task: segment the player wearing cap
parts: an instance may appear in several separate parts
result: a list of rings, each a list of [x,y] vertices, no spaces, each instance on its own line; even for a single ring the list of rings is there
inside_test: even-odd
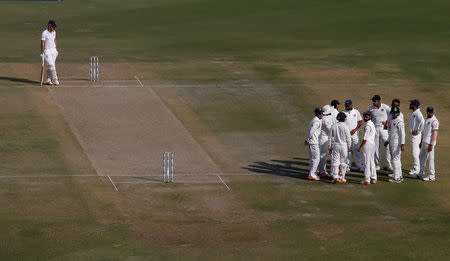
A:
[[[364,171],[365,179],[361,183],[366,185],[371,183],[375,184],[377,181],[377,176],[374,158],[376,146],[375,148],[376,127],[372,121],[372,115],[370,111],[366,111],[363,115],[363,118],[365,122],[364,132],[361,144],[357,152],[362,152],[364,159]]]
[[[351,100],[345,100],[345,110],[342,111],[346,114],[346,118],[345,122],[350,131],[351,137],[351,148],[348,154],[347,169],[349,171],[352,164],[352,155],[354,156],[356,165],[361,171],[363,168],[363,160],[359,152],[357,151],[359,147],[359,135],[358,131],[361,126],[363,122],[360,112],[357,109],[353,108],[353,104]]]
[[[403,181],[401,159],[401,152],[404,151],[405,135],[405,128],[403,118],[400,117],[400,111],[399,107],[392,107],[391,112],[392,117],[389,121],[390,128],[389,129],[389,136],[388,140],[384,144],[385,147],[389,146],[391,152],[393,169],[393,173],[389,175],[391,178],[388,182],[395,183],[400,183]]]
[[[317,181],[321,179],[316,174],[320,159],[319,136],[321,132],[321,129],[323,113],[322,109],[316,108],[314,112],[316,116],[310,121],[307,132],[307,136],[304,142],[304,144],[309,146],[309,154],[310,160],[309,164],[310,168],[310,172],[308,178],[308,179]]]
[[[421,179],[425,181],[434,181],[435,179],[434,153],[434,148],[436,144],[439,126],[439,122],[434,114],[434,108],[430,106],[427,109],[427,119],[425,120],[422,140],[419,146],[421,150],[419,155],[420,161],[420,172],[416,177]],[[427,162],[429,167],[429,176],[425,178],[425,169]]]
[[[55,20],[50,20],[47,25],[47,29],[44,30],[41,34],[41,56],[43,56],[48,66],[47,73],[47,79],[46,83],[50,85],[59,85],[55,64],[58,55],[56,37],[56,32],[55,28],[57,27]]]
[[[346,113],[340,112],[337,116],[338,123],[335,124],[331,127],[329,139],[330,149],[332,153],[331,165],[332,169],[333,183],[339,182],[344,183],[346,182],[345,175],[347,168],[347,161],[348,151],[351,145],[351,136],[350,131],[346,124],[345,125]]]
[[[387,141],[388,137],[388,132],[386,128],[385,130],[385,125],[387,121],[390,111],[390,107],[382,102],[381,104],[381,99],[379,95],[374,95],[372,98],[373,105],[369,109],[372,115],[372,120],[376,128],[375,146],[376,148],[375,153],[375,157],[376,169],[379,170],[383,167],[382,164],[382,160],[381,155],[383,150],[388,169],[392,170],[391,157],[389,149],[385,149],[383,143]]]
[[[419,100],[415,99],[410,101],[410,105],[409,107],[412,111],[410,116],[409,129],[411,139],[411,143],[412,151],[414,162],[414,168],[408,172],[411,175],[415,175],[419,174],[420,170],[420,161],[419,157],[420,151],[419,145],[421,141],[422,137],[422,132],[424,125],[425,120],[420,110],[420,104]]]
[[[326,162],[329,152],[328,139],[329,141],[329,133],[333,122],[331,113],[332,109],[330,105],[326,105],[322,107],[323,113],[321,131],[319,138],[320,154],[320,160],[318,168],[318,175],[320,178],[329,177],[328,173],[326,171]]]
[[[332,124],[337,123],[337,119],[336,119],[338,112],[339,114],[339,110],[340,102],[338,100],[334,99],[335,100],[332,100],[330,104],[332,108],[332,112],[331,113],[333,122],[334,123]]]

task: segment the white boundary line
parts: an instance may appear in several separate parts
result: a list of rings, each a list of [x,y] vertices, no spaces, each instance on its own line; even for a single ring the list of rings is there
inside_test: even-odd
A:
[[[230,187],[226,184],[220,176],[221,175],[217,175],[217,176],[220,180],[226,187],[229,191],[231,191]]]
[[[134,76],[135,78],[141,86],[142,87],[144,88],[144,85],[143,84],[137,76]]]
[[[110,181],[114,187],[117,193],[119,191],[117,187],[109,175],[107,176]]]
[[[150,177],[160,177],[160,174],[114,174],[104,175],[88,174],[58,175],[59,174],[51,175],[46,174],[38,175],[40,174],[30,175],[0,175],[0,179],[5,178],[3,179],[12,178],[10,179],[19,178],[59,178],[82,177],[127,177],[131,178]],[[222,174],[224,173],[217,174],[211,173],[213,174],[203,173],[196,174],[194,173],[177,173],[176,176],[219,176],[217,175],[224,176],[252,176],[269,175],[266,173],[236,173]]]

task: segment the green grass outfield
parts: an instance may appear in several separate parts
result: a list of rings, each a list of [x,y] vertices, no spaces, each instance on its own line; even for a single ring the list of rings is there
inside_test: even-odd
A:
[[[0,72],[0,174],[24,177],[12,179],[0,177],[0,260],[381,260],[447,260],[450,229],[449,164],[450,146],[449,119],[450,63],[449,2],[441,0],[423,1],[382,1],[206,0],[94,0],[78,1],[66,0],[62,2],[0,2],[0,27],[2,31]],[[131,79],[137,74],[145,83],[155,84],[154,90],[217,164],[224,173],[244,172],[268,174],[255,177],[232,177],[229,181],[231,192],[218,186],[177,185],[166,187],[156,184],[120,187],[120,192],[114,192],[108,180],[94,177],[86,178],[73,176],[77,174],[95,175],[95,171],[48,91],[43,88],[13,88],[18,85],[32,86],[39,75],[39,36],[49,18],[58,22],[59,72],[62,78],[86,79],[87,74],[83,71],[91,55],[100,56],[104,79]],[[352,172],[349,176],[350,184],[334,186],[325,182],[313,183],[301,179],[307,171],[307,153],[302,141],[313,108],[336,98],[342,101],[350,97],[361,112],[370,105],[370,96],[380,94],[386,103],[398,96],[402,101],[402,111],[408,119],[407,99],[419,98],[424,106],[433,105],[441,124],[436,151],[437,182],[429,184],[406,177],[404,185],[389,184],[383,171],[378,185],[364,186],[357,184],[362,174]],[[403,154],[404,170],[411,168],[410,147]],[[197,85],[192,88],[166,88],[155,85],[169,83],[175,85]],[[53,174],[65,176],[60,178],[26,176]]]

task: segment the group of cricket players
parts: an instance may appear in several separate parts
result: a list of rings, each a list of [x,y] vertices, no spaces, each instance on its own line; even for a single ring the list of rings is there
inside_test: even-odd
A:
[[[333,183],[346,183],[345,175],[352,165],[352,157],[358,170],[364,173],[364,179],[360,182],[365,185],[377,183],[377,170],[383,169],[382,160],[383,153],[386,164],[385,169],[391,170],[389,182],[394,183],[399,183],[403,182],[401,158],[406,139],[404,115],[400,110],[400,99],[393,99],[391,107],[381,102],[381,97],[375,94],[371,99],[373,104],[363,115],[354,107],[351,100],[345,100],[345,109],[339,112],[340,102],[336,100],[331,101],[331,105],[326,105],[321,108],[316,108],[314,112],[315,116],[309,123],[305,145],[309,146],[310,166],[310,171],[308,179],[317,181],[321,178],[331,178]],[[408,173],[418,179],[425,181],[435,181],[434,154],[439,126],[439,122],[434,114],[434,107],[426,107],[426,119],[421,113],[419,100],[412,99],[409,106],[411,112],[409,122],[409,131],[414,162],[414,168]],[[326,162],[329,154],[331,154],[331,176],[326,170]],[[360,143],[359,131],[363,127],[362,139]],[[429,175],[425,177],[425,171],[428,164]]]

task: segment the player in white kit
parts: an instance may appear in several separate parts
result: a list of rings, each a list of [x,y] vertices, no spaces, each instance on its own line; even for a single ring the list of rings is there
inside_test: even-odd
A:
[[[422,137],[422,133],[425,121],[423,116],[420,110],[420,104],[419,100],[415,99],[410,101],[410,105],[409,107],[412,111],[410,116],[409,129],[411,140],[411,145],[414,162],[414,168],[408,172],[411,175],[415,175],[419,174],[420,170],[420,161],[419,157],[420,151],[419,145],[421,141]]]
[[[383,167],[382,164],[382,158],[381,156],[383,150],[384,152],[385,158],[387,165],[388,169],[392,170],[391,157],[389,149],[385,149],[383,145],[388,139],[388,131],[385,127],[390,111],[390,107],[382,102],[381,104],[381,99],[379,95],[374,95],[372,98],[373,105],[369,109],[372,115],[372,120],[376,128],[376,132],[375,145],[376,148],[375,153],[375,157],[376,169],[379,170]]]
[[[316,116],[310,121],[307,132],[307,136],[304,142],[304,144],[309,146],[309,154],[310,160],[309,164],[310,168],[310,172],[308,178],[308,179],[316,181],[320,180],[316,173],[317,171],[320,159],[319,136],[321,132],[321,129],[323,113],[322,109],[316,108],[314,112]]]
[[[345,110],[342,111],[346,114],[346,118],[345,122],[350,131],[351,137],[351,149],[348,154],[347,170],[349,171],[352,164],[352,155],[354,155],[356,167],[363,171],[363,160],[360,153],[357,151],[360,145],[359,142],[359,135],[358,131],[361,126],[363,122],[360,112],[357,109],[353,108],[353,104],[351,100],[345,100]]]
[[[400,183],[403,181],[401,159],[401,154],[404,150],[405,136],[405,128],[403,118],[400,117],[400,111],[399,107],[392,107],[391,112],[392,117],[389,121],[389,136],[388,140],[384,144],[385,146],[389,146],[391,152],[393,169],[393,173],[389,175],[391,178],[388,182],[395,183]]]
[[[330,104],[331,106],[332,111],[331,113],[333,122],[334,123],[332,124],[337,123],[337,119],[336,119],[338,112],[339,114],[339,109],[340,103],[339,101],[335,99],[336,100],[332,100]]]
[[[58,55],[56,37],[56,32],[55,28],[57,27],[55,20],[50,20],[47,25],[47,29],[44,30],[41,35],[41,56],[43,56],[48,67],[47,72],[47,79],[46,83],[49,85],[59,85],[55,64]]]
[[[427,109],[427,119],[425,120],[423,132],[422,140],[420,144],[420,156],[419,154],[420,162],[420,171],[416,178],[420,178],[424,181],[435,181],[435,175],[434,154],[435,148],[439,127],[439,122],[434,114],[434,108],[430,106]],[[429,176],[425,177],[425,169],[428,162],[429,170]]]
[[[364,160],[364,171],[365,179],[360,183],[367,185],[373,183],[373,184],[377,183],[377,176],[374,158],[375,154],[375,146],[376,128],[372,120],[371,111],[367,111],[363,113],[363,118],[365,122],[364,132],[361,144],[358,151],[362,153]]]
[[[345,113],[341,112],[337,115],[338,122],[331,127],[329,139],[330,149],[332,153],[331,165],[332,169],[333,183],[339,182],[344,183],[346,182],[345,175],[347,168],[347,163],[348,151],[351,145],[351,136],[350,131],[345,122],[346,117]]]
[[[329,148],[328,144],[329,140],[329,134],[332,124],[333,124],[332,115],[331,116],[332,109],[330,105],[325,105],[322,107],[323,113],[321,131],[319,138],[320,154],[320,160],[318,168],[318,176],[321,178],[329,177],[328,173],[326,171],[326,161],[328,157],[329,153]]]

